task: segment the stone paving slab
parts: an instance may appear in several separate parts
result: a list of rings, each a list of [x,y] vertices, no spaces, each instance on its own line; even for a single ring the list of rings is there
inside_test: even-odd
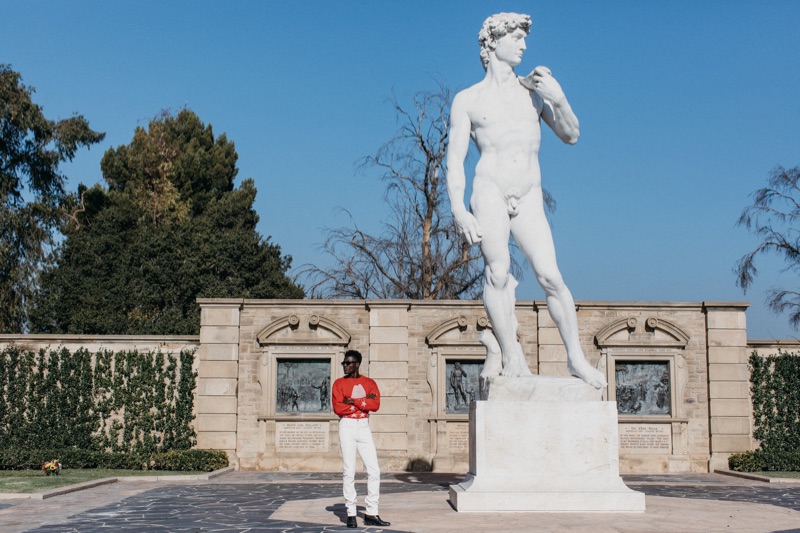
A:
[[[800,531],[800,512],[770,505],[723,501],[710,502],[694,499],[682,499],[650,495],[646,496],[647,511],[643,513],[458,513],[448,506],[446,493],[415,492],[399,494],[386,499],[381,508],[381,516],[404,530],[419,533],[484,532],[492,531],[510,532],[582,532],[605,533],[617,532],[628,533],[652,532],[665,533],[706,533],[722,531],[755,533],[781,531]],[[284,520],[293,516],[303,516],[318,523],[321,529],[332,522],[328,509],[337,502],[337,498],[287,502],[272,515],[271,519]]]
[[[117,483],[40,501],[25,500],[0,508],[0,531],[6,533],[105,532],[259,532],[366,531],[392,533],[410,532],[501,531],[505,533],[537,531],[593,531],[646,532],[679,531],[705,533],[716,531],[800,531],[800,486],[779,486],[714,474],[692,475],[633,476],[624,477],[630,487],[647,495],[647,511],[643,513],[456,513],[447,501],[447,487],[464,477],[450,474],[390,474],[382,477],[381,516],[394,524],[389,528],[365,528],[360,516],[361,529],[347,529],[344,524],[345,511],[341,496],[341,473],[237,472],[218,478],[194,483],[140,482]],[[358,481],[359,494],[365,494],[365,482]]]

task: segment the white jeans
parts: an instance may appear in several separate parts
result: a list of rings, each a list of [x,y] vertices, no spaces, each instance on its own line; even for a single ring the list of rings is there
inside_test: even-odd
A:
[[[376,450],[369,425],[368,418],[360,419],[341,418],[339,424],[339,438],[343,461],[343,492],[348,516],[357,516],[357,495],[354,481],[356,465],[356,450],[360,456],[368,473],[367,495],[365,499],[366,509],[366,515],[378,515],[380,481],[380,472]]]

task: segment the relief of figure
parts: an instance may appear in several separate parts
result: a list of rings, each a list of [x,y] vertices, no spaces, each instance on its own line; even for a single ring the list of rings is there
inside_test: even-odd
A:
[[[459,362],[455,362],[449,378],[449,384],[453,392],[456,406],[457,406],[461,403],[468,404],[467,394],[465,388],[464,383],[466,376]]]
[[[641,399],[637,393],[637,388],[631,385],[618,385],[616,389],[617,402],[618,406],[618,412],[622,414],[636,414],[640,412],[642,408],[642,404]]]
[[[670,385],[668,376],[664,375],[654,388],[656,395],[656,406],[660,409],[665,410],[668,412],[670,408]]]
[[[450,118],[450,141],[447,159],[447,184],[453,216],[460,231],[469,244],[480,245],[485,264],[484,301],[500,351],[503,376],[523,376],[531,374],[516,336],[517,322],[514,309],[516,282],[510,274],[509,236],[512,236],[532,268],[546,295],[548,312],[555,322],[567,351],[569,372],[597,388],[606,387],[606,381],[601,373],[587,362],[580,344],[575,304],[558,268],[552,235],[545,213],[538,155],[541,142],[541,120],[545,122],[564,143],[575,144],[579,136],[579,123],[561,87],[547,67],[537,66],[530,75],[519,79],[513,69],[521,62],[531,24],[530,16],[511,13],[502,13],[488,17],[479,34],[481,58],[486,74],[483,80],[457,94],[452,104]],[[469,212],[464,203],[466,180],[464,163],[471,138],[480,155],[476,166]],[[494,352],[490,349],[485,368],[502,368],[489,360]]]
[[[313,388],[319,390],[320,410],[326,410],[327,406],[327,402],[329,386],[328,387],[330,377],[325,377],[321,382],[319,386],[312,385]]]

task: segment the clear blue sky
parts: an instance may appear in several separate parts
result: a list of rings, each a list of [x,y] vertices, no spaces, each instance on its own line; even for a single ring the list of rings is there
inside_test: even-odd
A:
[[[774,165],[800,166],[800,1],[665,1],[661,2],[483,1],[221,2],[217,1],[59,2],[4,0],[0,5],[0,62],[10,63],[37,92],[35,99],[52,119],[82,113],[95,129],[108,133],[103,144],[83,152],[68,168],[70,187],[102,181],[99,162],[106,148],[130,142],[135,126],[144,125],[162,109],[189,107],[236,143],[241,178],[254,177],[258,188],[259,229],[294,257],[294,265],[325,262],[318,252],[323,227],[346,224],[337,207],[348,208],[362,225],[376,230],[384,214],[383,185],[376,173],[356,173],[356,162],[392,136],[397,123],[386,99],[393,93],[404,103],[417,91],[435,88],[437,80],[457,90],[476,82],[484,75],[478,57],[477,33],[484,18],[500,10],[532,14],[533,29],[519,73],[526,74],[539,64],[549,66],[565,90],[581,122],[582,137],[576,146],[562,146],[551,133],[546,133],[541,158],[545,185],[559,204],[552,220],[561,269],[577,300],[751,301],[747,324],[750,338],[796,337],[784,318],[765,310],[763,291],[775,285],[797,286],[796,276],[782,272],[778,260],[762,260],[759,281],[745,296],[734,284],[733,264],[757,242],[734,222]],[[543,295],[530,273],[519,288],[518,299],[540,299]]]

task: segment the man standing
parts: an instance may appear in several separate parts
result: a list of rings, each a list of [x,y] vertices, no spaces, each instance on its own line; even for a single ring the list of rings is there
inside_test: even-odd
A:
[[[556,324],[567,351],[569,372],[597,388],[606,387],[604,376],[586,361],[580,342],[574,301],[559,272],[551,231],[545,215],[538,155],[541,139],[540,118],[544,121],[564,143],[575,144],[579,136],[579,124],[561,87],[548,68],[539,66],[526,78],[518,78],[514,71],[526,49],[525,39],[530,30],[530,16],[511,13],[501,13],[487,18],[480,32],[481,58],[486,74],[482,81],[458,93],[452,104],[450,118],[450,141],[447,159],[447,183],[453,216],[461,232],[470,244],[480,244],[485,266],[484,303],[501,353],[503,376],[530,375],[522,350],[516,339],[517,321],[514,312],[516,282],[510,274],[509,234],[513,237],[533,269],[537,280],[545,291],[548,311]],[[476,166],[469,212],[464,205],[466,180],[464,164],[471,137],[481,154]],[[500,364],[490,364],[488,355],[486,367],[500,368]]]
[[[345,353],[342,365],[345,376],[334,381],[332,389],[332,400],[334,411],[340,418],[339,429],[340,446],[343,459],[343,490],[347,511],[347,528],[357,528],[357,495],[354,482],[356,463],[356,450],[360,456],[368,473],[368,493],[365,499],[366,507],[364,518],[365,525],[386,526],[391,524],[380,518],[378,511],[380,484],[380,472],[376,450],[369,425],[369,413],[377,411],[380,406],[380,394],[377,384],[368,377],[360,375],[359,370],[362,359],[361,353],[355,350],[349,350]]]

